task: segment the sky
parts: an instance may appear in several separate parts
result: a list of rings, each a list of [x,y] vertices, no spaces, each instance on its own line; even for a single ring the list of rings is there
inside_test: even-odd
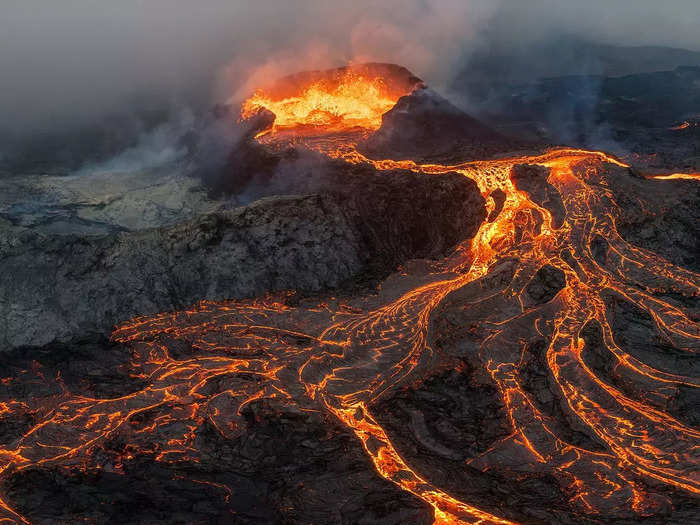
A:
[[[353,61],[387,61],[403,64],[434,87],[446,86],[464,58],[480,46],[498,44],[518,46],[559,33],[576,34],[595,41],[623,45],[661,45],[700,50],[700,0],[483,0],[359,0],[336,2],[329,0],[129,0],[110,2],[102,0],[0,0],[0,131],[9,129],[18,134],[65,128],[90,122],[107,114],[128,110],[142,100],[208,104],[242,96],[250,89],[280,75],[303,69],[330,67]]]

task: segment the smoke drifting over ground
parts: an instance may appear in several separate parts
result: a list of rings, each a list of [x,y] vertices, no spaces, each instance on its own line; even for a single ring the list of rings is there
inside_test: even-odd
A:
[[[440,0],[362,0],[343,6],[318,0],[303,0],[294,2],[210,0],[202,4],[178,0],[125,1],[114,3],[68,0],[59,3],[29,0],[4,4],[0,9],[0,71],[4,80],[0,100],[0,131],[20,135],[90,123],[103,116],[135,107],[186,103],[207,105],[239,94],[256,82],[301,68],[333,67],[351,60],[388,61],[403,64],[436,88],[448,85],[459,63],[477,47],[540,38],[555,33],[576,33],[615,44],[660,44],[699,48],[694,21],[700,20],[700,4],[692,0],[658,3],[651,1],[586,2],[539,0],[523,2]],[[637,29],[641,23],[646,28],[642,35]]]
[[[495,11],[486,3],[402,1],[379,2],[361,1],[343,8],[320,1],[281,2],[265,1],[260,2],[211,0],[202,5],[180,0],[127,1],[111,4],[72,0],[57,4],[31,0],[1,7],[0,28],[4,43],[0,48],[0,70],[4,79],[0,101],[1,127],[18,134],[39,130],[58,129],[93,121],[103,115],[141,105],[169,102],[207,104],[228,99],[250,80],[257,81],[301,68],[334,66],[353,60],[388,60],[403,63],[435,75],[450,56],[459,57],[464,41],[474,36],[476,27]]]

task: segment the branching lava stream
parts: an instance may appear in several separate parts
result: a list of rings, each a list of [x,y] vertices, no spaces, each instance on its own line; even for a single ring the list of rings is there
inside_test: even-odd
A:
[[[615,511],[631,517],[651,515],[669,504],[660,491],[648,487],[669,486],[693,495],[700,493],[700,433],[642,397],[633,398],[600,376],[587,360],[582,330],[594,321],[601,329],[604,346],[626,378],[643,384],[648,398],[666,396],[678,386],[698,388],[700,380],[679,370],[661,369],[628,353],[617,343],[604,297],[614,293],[648,313],[665,340],[678,351],[691,354],[700,350],[700,329],[687,310],[660,298],[659,290],[696,299],[700,293],[700,276],[624,240],[616,228],[619,207],[600,176],[607,168],[625,165],[604,153],[562,148],[542,154],[448,165],[368,159],[355,148],[360,134],[295,136],[303,146],[349,163],[368,163],[378,170],[410,170],[429,175],[456,171],[477,182],[491,215],[473,239],[465,240],[444,263],[444,270],[396,299],[372,308],[319,305],[293,307],[273,298],[198,304],[189,310],[134,319],[116,328],[112,338],[133,350],[132,375],[145,381],[146,387],[115,399],[92,399],[64,392],[50,404],[30,397],[1,405],[3,411],[40,414],[39,422],[14,442],[0,447],[0,471],[5,475],[42,464],[75,469],[90,468],[103,441],[120,432],[128,434],[130,454],[151,454],[162,463],[197,459],[196,433],[206,423],[228,438],[246,431],[241,411],[248,403],[273,398],[282,403],[331,414],[355,433],[379,474],[433,507],[435,523],[512,523],[510,519],[446,492],[406,462],[372,410],[372,403],[392,389],[440,367],[442,356],[434,342],[437,333],[446,329],[436,321],[446,302],[457,301],[472,325],[452,328],[455,341],[467,330],[477,330],[479,358],[505,404],[511,435],[467,463],[483,471],[496,468],[505,451],[517,450],[529,471],[547,473],[555,478],[578,513],[591,516]],[[546,341],[546,363],[564,410],[601,447],[590,450],[560,437],[551,416],[542,412],[524,385],[521,375],[529,337],[536,332]],[[537,271],[546,265],[562,270],[567,282],[554,298],[542,305],[529,304],[523,291]],[[515,165],[539,166],[543,184],[560,196],[561,214],[517,181]],[[376,104],[353,106],[351,117],[336,115],[332,122],[375,129],[379,124],[366,107],[381,114],[390,106],[381,96]],[[316,86],[305,94],[323,100],[324,110],[304,108],[302,118],[313,118],[314,126],[328,122],[328,98],[320,97]],[[259,139],[271,147],[283,140],[294,122],[286,119]],[[177,357],[171,350],[172,341],[185,341],[196,350],[196,357]],[[244,108],[265,107],[274,112],[281,106],[258,93]],[[611,256],[603,263],[592,252],[593,239],[604,239]],[[5,499],[0,501],[5,522],[26,522]],[[338,93],[347,99],[359,93],[345,84]],[[493,196],[497,190],[506,196],[500,207]],[[292,111],[300,115],[298,98]]]

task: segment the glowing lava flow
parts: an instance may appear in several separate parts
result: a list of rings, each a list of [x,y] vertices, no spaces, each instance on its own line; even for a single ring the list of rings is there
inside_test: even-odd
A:
[[[660,180],[684,179],[691,180],[700,180],[700,173],[674,173],[670,174],[666,174],[656,175],[649,176],[649,178]]]
[[[370,308],[337,306],[291,307],[272,299],[199,304],[190,310],[135,319],[117,328],[112,338],[134,349],[133,375],[146,381],[147,387],[117,399],[92,399],[65,393],[42,411],[45,417],[17,440],[0,449],[0,472],[14,472],[39,464],[83,469],[106,439],[124,433],[134,454],[150,454],[163,463],[197,459],[196,432],[206,423],[228,438],[246,431],[242,411],[247,404],[263,399],[328,411],[355,434],[380,475],[434,507],[435,523],[511,523],[496,512],[456,498],[430,482],[430,473],[418,473],[403,458],[372,411],[372,402],[408,378],[418,379],[438,365],[441,358],[431,344],[439,328],[439,309],[457,303],[480,341],[476,350],[487,373],[503,398],[512,435],[467,463],[484,471],[498,468],[504,450],[516,450],[525,470],[554,476],[579,513],[645,516],[668,504],[660,491],[649,488],[656,483],[699,494],[700,432],[669,415],[663,408],[629,396],[595,372],[584,358],[583,328],[594,322],[601,328],[603,344],[618,369],[645,386],[647,397],[663,397],[680,386],[698,388],[698,378],[658,368],[629,354],[617,345],[604,295],[614,292],[651,315],[660,336],[680,351],[690,353],[700,350],[700,330],[685,309],[660,298],[651,288],[697,298],[700,293],[700,276],[626,242],[616,230],[617,205],[600,177],[610,164],[624,165],[604,153],[565,148],[538,155],[446,165],[366,159],[350,140],[307,140],[306,146],[346,162],[371,164],[378,170],[408,169],[427,174],[456,171],[476,181],[495,218],[482,224],[476,236],[457,247],[444,272],[388,303]],[[379,97],[377,103],[352,99],[360,93],[343,85],[326,99],[313,86],[304,92],[307,100],[287,99],[269,104],[259,92],[247,105],[279,110],[279,128],[307,118],[313,124],[377,126],[377,118],[390,102]],[[526,343],[535,331],[546,343],[546,363],[565,410],[601,447],[595,451],[570,443],[558,434],[556,421],[543,412],[523,384],[522,370],[530,354]],[[561,198],[563,218],[558,221],[549,207],[516,184],[513,167],[522,163],[547,168],[546,182]],[[563,271],[567,284],[544,305],[528,305],[523,289],[545,264]],[[610,257],[603,263],[591,253],[593,238],[605,240]],[[169,347],[174,340],[187,341],[193,352],[177,357]],[[1,499],[5,521],[22,521]],[[506,197],[498,212],[493,194],[499,189]],[[29,401],[7,410],[40,410]],[[466,325],[450,335],[458,342]],[[309,99],[318,104],[318,111],[304,105]]]

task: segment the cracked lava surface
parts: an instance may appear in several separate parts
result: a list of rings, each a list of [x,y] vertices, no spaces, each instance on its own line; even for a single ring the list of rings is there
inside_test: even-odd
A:
[[[647,517],[670,505],[664,486],[695,496],[700,492],[700,431],[665,409],[665,402],[677,388],[697,388],[700,380],[682,361],[646,360],[619,345],[610,316],[609,297],[618,297],[651,315],[657,333],[680,357],[696,353],[700,347],[700,329],[689,310],[663,297],[665,292],[696,300],[700,291],[700,276],[624,240],[615,226],[620,211],[601,174],[625,164],[603,153],[572,149],[556,149],[543,154],[445,165],[365,158],[355,146],[377,124],[376,116],[387,110],[386,99],[374,105],[353,101],[354,118],[334,117],[334,125],[352,127],[352,133],[294,135],[295,143],[349,163],[368,163],[378,170],[406,169],[429,175],[454,171],[476,181],[490,213],[474,237],[457,246],[452,255],[389,298],[357,297],[344,302],[320,300],[292,307],[279,297],[200,303],[187,310],[132,319],[116,327],[111,338],[132,351],[128,374],[142,386],[119,397],[92,398],[73,393],[67,388],[50,397],[20,397],[0,402],[2,414],[32,414],[33,424],[15,440],[0,444],[0,476],[48,465],[72,470],[100,468],[100,446],[117,433],[128,437],[123,462],[145,453],[166,464],[198,460],[197,433],[206,424],[228,439],[246,432],[245,406],[267,399],[305,411],[320,411],[336,419],[356,436],[379,475],[433,507],[434,523],[513,523],[513,519],[454,495],[431,479],[431,474],[408,463],[373,409],[378,399],[402,385],[413,384],[449,363],[444,347],[468,344],[482,365],[481,373],[499,393],[506,415],[510,434],[466,462],[473,469],[546,474],[554,478],[577,515]],[[523,371],[529,361],[533,337],[543,342],[544,361],[552,392],[566,418],[596,446],[571,442],[550,414],[544,412],[524,383]],[[608,379],[587,358],[586,328],[595,327],[604,350],[626,384],[638,385],[636,396]],[[543,266],[562,273],[565,282],[550,300],[535,305],[524,290]],[[376,96],[380,85],[372,78],[372,90],[341,85],[335,99],[323,102],[324,114],[360,93]],[[270,130],[258,138],[270,148],[292,139],[286,134],[294,119],[284,117],[284,129]],[[5,496],[0,496],[0,522],[28,522]],[[298,101],[268,103],[272,111],[287,107],[307,118]],[[317,109],[313,126],[327,126],[328,119]],[[602,244],[607,255],[602,261],[592,247]],[[248,104],[267,107],[263,94]],[[300,95],[319,97],[319,86]],[[176,351],[184,343],[190,352]],[[515,456],[519,464],[506,464]]]

